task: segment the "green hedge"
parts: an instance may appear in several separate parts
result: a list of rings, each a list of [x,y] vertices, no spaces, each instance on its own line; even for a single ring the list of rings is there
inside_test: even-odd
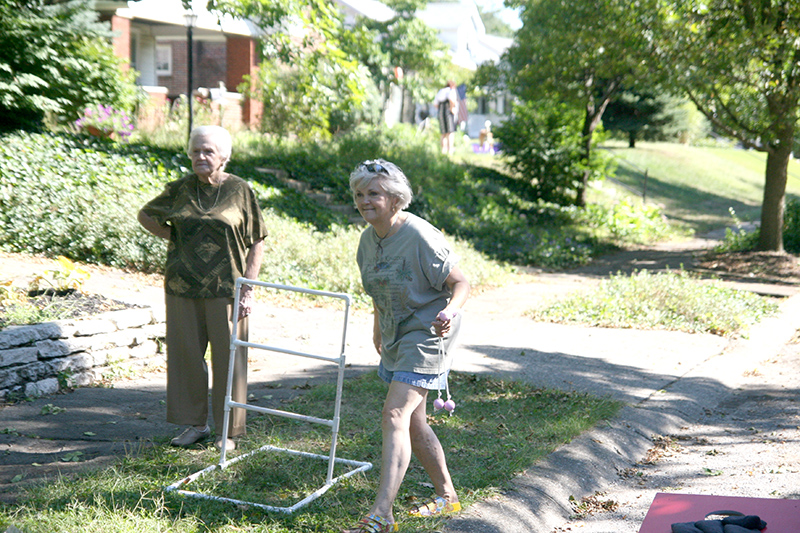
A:
[[[470,268],[474,284],[484,284],[507,270],[502,263],[558,268],[584,263],[610,243],[642,242],[663,236],[664,221],[657,209],[644,210],[632,205],[594,206],[588,211],[529,198],[527,181],[506,175],[494,168],[459,163],[440,154],[435,137],[404,125],[390,129],[359,128],[326,144],[297,143],[248,134],[237,135],[229,171],[251,181],[273,229],[263,265],[270,280],[349,292],[359,285],[356,273],[323,266],[349,264],[359,231],[343,217],[279,182],[273,175],[255,170],[261,166],[289,170],[290,176],[334,195],[341,203],[353,202],[347,183],[350,171],[364,159],[384,158],[398,164],[408,176],[416,196],[408,210],[425,218],[452,238]],[[18,132],[0,136],[0,248],[10,251],[69,257],[74,260],[149,271],[162,269],[165,244],[140,228],[135,218],[139,208],[166,184],[187,172],[190,162],[185,154],[144,144],[119,144],[71,134],[33,134]]]
[[[7,251],[51,256],[64,255],[74,260],[146,271],[161,271],[164,261],[165,243],[142,229],[135,218],[143,204],[161,191],[165,183],[178,178],[186,172],[189,161],[185,155],[141,145],[126,145],[67,134],[46,135],[17,132],[0,136],[0,248]],[[355,252],[361,228],[341,223],[337,216],[295,191],[266,182],[271,178],[255,169],[246,151],[238,158],[236,146],[230,170],[250,180],[262,206],[269,231],[260,279],[324,290],[346,292],[362,298],[361,284],[355,261]],[[498,285],[511,269],[486,259],[465,241],[452,238],[454,246],[463,259],[462,266],[470,273],[474,285]]]
[[[153,270],[161,264],[165,246],[161,240],[141,230],[135,217],[139,208],[161,188],[166,181],[177,178],[181,174],[180,163],[129,147],[123,150],[108,150],[108,144],[91,138],[69,135],[32,134],[20,132],[0,136],[0,245],[7,251],[53,256],[65,255],[75,260],[143,270]]]

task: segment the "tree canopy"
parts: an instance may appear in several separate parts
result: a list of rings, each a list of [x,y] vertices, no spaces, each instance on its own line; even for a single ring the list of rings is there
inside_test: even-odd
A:
[[[49,2],[45,0],[1,0],[0,5],[0,122],[7,127],[34,126],[41,122],[45,114],[49,112],[69,120],[77,119],[84,106],[91,103],[110,103],[130,110],[136,99],[137,90],[132,80],[133,73],[120,68],[122,62],[114,56],[109,40],[111,34],[108,24],[98,22],[97,13],[92,9],[90,0],[72,0],[61,2]]]
[[[335,4],[326,0],[210,0],[207,8],[214,12],[252,20],[262,31],[260,36],[262,60],[256,79],[248,78],[241,90],[264,104],[262,129],[280,134],[292,133],[305,137],[326,137],[331,129],[331,117],[336,114],[345,114],[364,109],[368,104],[370,82],[367,69],[348,54],[343,47],[354,38],[344,26],[342,14]]]
[[[396,15],[384,22],[362,18],[357,21],[357,26],[365,30],[372,39],[372,45],[351,48],[351,53],[366,65],[378,85],[384,87],[386,93],[390,84],[399,85],[409,92],[412,99],[416,101],[430,101],[430,91],[442,84],[444,73],[450,65],[448,48],[441,40],[434,29],[428,26],[416,16],[417,11],[425,7],[427,0],[388,0],[384,2],[395,11]]]
[[[653,0],[644,0],[633,4],[624,0],[598,0],[583,2],[564,0],[512,0],[508,5],[521,8],[522,27],[517,33],[515,43],[507,53],[511,74],[511,89],[521,100],[532,102],[548,99],[564,102],[581,107],[584,111],[583,124],[583,157],[587,164],[591,159],[592,134],[600,124],[607,105],[623,86],[634,87],[640,77],[648,71],[647,59],[650,43],[643,29],[657,14]],[[577,189],[576,205],[585,205],[585,190],[590,175],[588,169]]]
[[[782,233],[784,204],[788,166],[792,151],[800,106],[800,3],[794,0],[712,0],[704,2],[692,0],[675,0],[661,4],[663,22],[655,36],[660,62],[672,83],[684,91],[719,131],[739,140],[747,147],[766,152],[767,160],[758,250],[783,251]]]

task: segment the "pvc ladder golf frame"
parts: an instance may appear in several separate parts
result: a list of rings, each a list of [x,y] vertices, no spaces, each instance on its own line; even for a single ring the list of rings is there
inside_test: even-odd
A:
[[[184,496],[231,503],[239,505],[250,505],[269,511],[283,512],[289,514],[305,506],[325,493],[335,483],[359,472],[364,472],[372,468],[372,463],[335,458],[340,419],[340,408],[343,386],[347,329],[351,302],[350,295],[263,282],[244,278],[237,278],[236,283],[233,312],[233,317],[238,317],[240,293],[243,285],[259,286],[279,290],[284,290],[344,300],[345,305],[341,348],[339,357],[334,357],[295,351],[278,347],[247,342],[238,339],[238,328],[232,328],[227,385],[225,400],[222,441],[219,463],[206,468],[180,480],[164,489],[168,492],[174,491]],[[338,366],[337,385],[333,419],[329,420],[232,401],[232,383],[236,348],[242,346],[336,363]],[[326,480],[324,485],[300,501],[289,507],[280,507],[244,501],[185,490],[181,488],[205,475],[218,469],[223,469],[239,461],[264,451],[282,452],[297,456],[327,460],[328,464]],[[328,456],[266,445],[258,449],[228,460],[226,458],[226,447],[231,406],[270,415],[329,426],[332,430],[330,451]],[[355,468],[335,478],[333,472],[336,462]]]

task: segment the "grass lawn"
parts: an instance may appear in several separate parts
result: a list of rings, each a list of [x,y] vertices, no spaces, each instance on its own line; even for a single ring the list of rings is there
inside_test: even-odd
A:
[[[114,467],[87,473],[76,479],[53,479],[32,489],[24,502],[0,509],[0,530],[11,524],[27,533],[80,532],[137,532],[332,532],[353,525],[368,509],[378,486],[381,442],[380,415],[386,387],[373,371],[355,379],[346,380],[341,412],[342,426],[336,456],[375,464],[376,468],[343,481],[310,505],[290,515],[263,511],[259,508],[184,497],[162,491],[164,487],[217,462],[219,455],[212,445],[179,450],[167,445],[167,439],[128,457]],[[541,389],[529,385],[456,372],[451,377],[451,391],[457,406],[453,416],[429,409],[431,424],[442,442],[461,501],[466,505],[494,496],[507,487],[514,476],[599,422],[616,414],[621,405],[617,402],[584,394]],[[187,486],[188,490],[280,507],[292,505],[324,484],[327,462],[292,457],[285,454],[265,453],[212,473]],[[269,445],[327,455],[330,428],[261,414],[247,420],[251,430],[233,455]],[[395,512],[403,531],[433,532],[441,529],[441,520],[404,518],[415,499],[427,498],[433,490],[422,467],[414,459],[397,497]],[[321,384],[296,397],[284,410],[330,419],[336,387]]]
[[[614,179],[641,196],[644,192],[647,201],[662,205],[667,216],[681,224],[694,228],[698,235],[732,224],[729,208],[733,208],[738,218],[744,221],[759,221],[765,175],[766,153],[725,147],[696,147],[670,143],[655,143],[639,142],[634,150],[619,142],[608,142],[602,148],[615,156],[619,165]],[[787,197],[800,197],[800,163],[791,161],[787,186]]]

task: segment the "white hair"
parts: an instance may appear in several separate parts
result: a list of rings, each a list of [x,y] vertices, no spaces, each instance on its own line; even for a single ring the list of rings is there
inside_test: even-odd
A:
[[[226,129],[219,126],[211,125],[194,127],[191,132],[187,148],[187,155],[191,156],[192,150],[197,139],[209,139],[215,146],[224,160],[223,167],[230,159],[232,151],[232,138],[230,134]]]
[[[409,181],[403,172],[397,165],[382,159],[367,160],[357,165],[350,175],[349,184],[354,197],[357,190],[367,186],[374,180],[378,180],[385,191],[391,196],[398,199],[398,209],[405,209],[411,202],[413,194]]]

